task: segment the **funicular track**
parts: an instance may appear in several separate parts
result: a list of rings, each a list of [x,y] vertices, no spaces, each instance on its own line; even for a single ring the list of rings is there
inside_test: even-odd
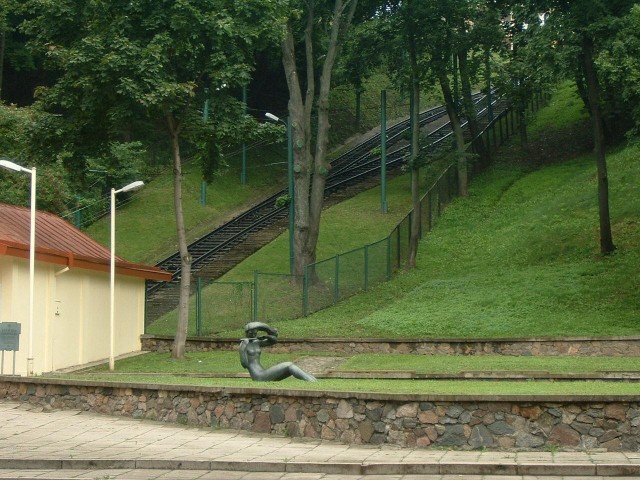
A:
[[[260,202],[230,221],[222,225],[189,245],[188,250],[192,257],[192,274],[209,279],[218,278],[277,236],[287,227],[288,206],[276,207],[276,200],[288,192],[286,188]],[[380,132],[352,148],[333,161],[331,171],[327,179],[324,198],[331,203],[344,200],[379,184],[380,158],[378,154],[371,151],[380,145]],[[156,265],[171,272],[174,277],[170,283],[147,281],[146,324],[151,323],[165,313],[176,307],[179,293],[177,287],[181,272],[180,256],[178,252],[161,261]],[[424,111],[420,116],[420,124],[423,131],[427,130],[428,148],[444,147],[450,140],[452,131],[444,105]],[[403,136],[410,126],[408,119],[387,128],[387,170],[390,175],[399,172],[410,152],[410,146]],[[488,122],[486,107],[478,110],[478,120],[482,128]],[[499,100],[493,102],[493,109],[498,115],[506,106]],[[477,106],[487,97],[477,93],[474,97]]]

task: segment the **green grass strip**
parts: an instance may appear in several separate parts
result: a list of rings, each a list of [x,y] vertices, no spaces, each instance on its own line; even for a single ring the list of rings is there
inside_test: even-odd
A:
[[[527,381],[425,380],[360,380],[322,379],[314,383],[293,379],[286,379],[280,382],[254,382],[249,379],[223,378],[203,378],[181,377],[168,375],[162,376],[119,375],[116,377],[96,374],[94,375],[70,375],[55,378],[65,378],[75,380],[100,381],[114,381],[128,383],[140,383],[162,385],[186,385],[308,390],[326,392],[360,392],[428,395],[521,395],[525,396],[540,395],[639,395],[638,383],[630,382],[582,381]]]

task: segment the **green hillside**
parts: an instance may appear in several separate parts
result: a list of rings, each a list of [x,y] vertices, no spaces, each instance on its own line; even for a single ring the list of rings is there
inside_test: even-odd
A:
[[[608,152],[611,215],[616,253],[604,258],[599,253],[596,171],[595,160],[589,152],[590,126],[574,88],[564,86],[530,125],[530,148],[522,150],[516,138],[510,140],[489,170],[472,180],[469,197],[453,201],[434,230],[421,242],[416,270],[400,273],[391,281],[303,319],[275,322],[284,337],[505,337],[591,335],[637,335],[640,331],[640,204],[640,146],[632,143]],[[379,192],[376,188],[324,211],[318,259],[383,238],[410,207],[408,178],[399,176],[389,184],[390,215],[379,214]],[[231,271],[226,279],[252,280],[254,271],[282,273],[287,270],[287,238],[284,234]],[[212,202],[223,217],[257,192],[252,187],[240,188],[231,181],[226,189],[215,187],[222,197]],[[118,214],[119,237],[133,236],[153,215],[127,217],[128,207]],[[157,252],[157,244],[168,245],[159,235],[141,236],[151,252]],[[145,192],[154,195],[157,203],[168,194],[154,181]],[[241,331],[225,331],[219,335],[237,337]],[[202,229],[204,224],[194,215],[193,225]],[[161,330],[169,335],[175,328],[166,324]],[[160,207],[157,214],[165,216],[167,207]],[[197,203],[197,196],[192,193],[190,203]],[[185,175],[186,182],[197,175]],[[428,179],[436,172],[426,171]],[[269,179],[262,179],[268,189]]]
[[[618,248],[612,256],[602,257],[599,253],[598,221],[595,160],[591,154],[576,154],[588,150],[589,127],[573,89],[564,89],[539,116],[540,121],[532,126],[530,151],[522,152],[515,140],[504,151],[491,169],[472,181],[469,197],[458,199],[449,206],[437,227],[423,241],[419,249],[418,268],[331,308],[302,319],[276,322],[281,332],[288,337],[495,337],[594,335],[637,335],[640,331],[640,186],[640,145],[631,145],[614,150],[608,154],[610,200],[614,240]],[[349,226],[345,222],[322,227],[336,231]],[[562,122],[557,129],[553,122],[561,116]],[[238,331],[220,334],[238,336]]]
[[[190,243],[262,200],[287,186],[286,144],[283,140],[280,144],[263,145],[247,150],[247,185],[240,185],[241,156],[238,152],[224,157],[227,166],[221,168],[207,189],[206,205],[201,205],[201,168],[199,164],[186,162],[183,168],[183,207],[188,239]],[[136,194],[134,200],[117,211],[117,254],[132,262],[154,264],[178,250],[173,199],[173,175],[169,164],[162,173],[148,178],[146,186]],[[380,111],[380,89],[388,89],[388,118],[391,125],[408,114],[408,100],[393,89],[388,78],[379,74],[367,79],[362,99],[361,131],[356,133],[354,124],[355,94],[352,87],[340,86],[332,90],[332,143],[335,147],[334,158],[359,138],[357,133],[367,132],[379,125]],[[109,218],[102,218],[87,229],[86,233],[104,245],[109,245]],[[425,92],[425,105],[441,104],[441,100],[432,92]]]

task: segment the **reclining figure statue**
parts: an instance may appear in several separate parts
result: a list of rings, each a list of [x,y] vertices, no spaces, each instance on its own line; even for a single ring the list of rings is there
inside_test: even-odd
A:
[[[254,381],[279,381],[290,376],[307,381],[318,381],[314,376],[306,372],[291,362],[284,362],[265,369],[260,362],[261,348],[276,344],[278,334],[277,330],[262,322],[250,322],[245,326],[246,338],[241,339],[240,348],[240,361],[244,369],[248,369],[251,377]],[[267,335],[258,336],[258,332],[263,332]]]

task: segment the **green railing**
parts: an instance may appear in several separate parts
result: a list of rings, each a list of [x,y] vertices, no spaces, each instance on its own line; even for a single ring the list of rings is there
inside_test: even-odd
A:
[[[254,294],[254,282],[230,282],[216,281],[197,275],[191,285],[191,293],[188,305],[189,319],[196,319],[188,323],[188,336],[211,336],[223,330],[242,328],[252,318]],[[170,283],[165,286],[163,301],[163,311],[153,323],[145,326],[145,333],[161,335],[175,335],[179,309],[179,283]]]
[[[189,335],[205,336],[224,330],[240,328],[247,322],[253,320],[269,321],[299,318],[333,305],[346,298],[389,280],[395,271],[403,266],[408,253],[413,210],[404,217],[387,237],[378,241],[305,266],[303,276],[255,272],[253,282],[212,282],[197,278],[196,285],[195,305],[189,305],[196,317],[195,327],[190,327]],[[458,193],[458,178],[457,163],[451,163],[421,198],[421,212],[420,225],[421,237],[432,229],[437,222],[445,207]],[[518,117],[512,109],[508,109],[495,116],[479,137],[490,154],[519,129]],[[529,107],[531,111],[537,110],[544,99],[540,95],[532,101]],[[469,171],[470,177],[486,166],[476,161]],[[177,314],[172,312],[164,316]]]
[[[305,266],[302,290],[302,315],[304,316],[333,305],[346,298],[389,280],[396,270],[402,267],[408,254],[411,225],[413,210],[401,221],[387,237],[381,240],[312,264]],[[458,170],[451,164],[421,198],[421,209],[422,213],[421,224],[423,234],[429,231],[435,224],[443,209],[443,205],[449,202],[455,194],[455,176]],[[273,318],[259,317],[265,320],[272,320]]]

